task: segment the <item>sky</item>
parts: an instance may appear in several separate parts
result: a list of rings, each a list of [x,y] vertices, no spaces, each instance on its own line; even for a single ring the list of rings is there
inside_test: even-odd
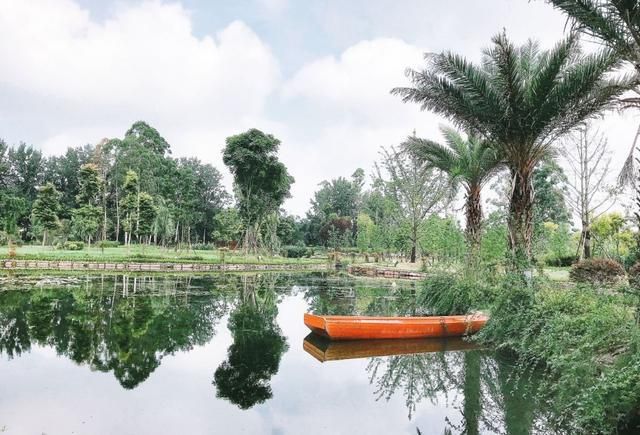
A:
[[[512,40],[521,44],[529,38],[538,39],[543,47],[550,47],[565,34],[566,18],[542,0],[467,0],[445,1],[405,0],[336,0],[140,1],[70,0],[0,0],[0,137],[12,145],[24,141],[49,155],[63,153],[67,147],[99,142],[103,138],[122,137],[130,125],[141,119],[156,127],[172,146],[173,156],[194,156],[219,168],[229,188],[232,180],[221,159],[226,137],[256,127],[281,139],[280,157],[296,180],[284,208],[303,217],[320,182],[341,176],[349,177],[358,167],[370,175],[381,146],[396,146],[415,130],[418,136],[440,140],[439,126],[448,122],[411,104],[405,104],[388,92],[394,87],[408,84],[404,69],[424,66],[423,53],[450,50],[477,61],[492,36],[504,29]],[[611,113],[597,123],[612,149],[612,175],[622,165],[638,126],[637,113]]]

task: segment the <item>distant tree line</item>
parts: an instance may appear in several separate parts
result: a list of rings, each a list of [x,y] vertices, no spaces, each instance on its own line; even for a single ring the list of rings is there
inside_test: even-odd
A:
[[[0,140],[0,223],[6,237],[11,236],[26,242],[40,240],[46,244],[68,240],[130,242],[163,245],[175,245],[195,243],[229,243],[236,240],[240,230],[235,223],[238,219],[237,212],[230,208],[230,196],[222,186],[220,172],[213,166],[194,158],[172,158],[169,143],[152,127],[144,122],[135,122],[122,138],[105,139],[96,145],[68,148],[64,155],[45,157],[38,149],[22,143],[12,148]]]

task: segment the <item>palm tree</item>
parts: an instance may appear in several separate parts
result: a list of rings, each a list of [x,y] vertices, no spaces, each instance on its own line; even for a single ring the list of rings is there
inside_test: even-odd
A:
[[[434,141],[410,137],[407,143],[407,148],[429,167],[436,168],[449,175],[451,182],[463,184],[465,191],[466,236],[471,259],[475,258],[480,245],[482,216],[481,190],[484,185],[501,167],[501,162],[495,150],[491,148],[489,142],[476,136],[470,136],[466,141],[455,129],[443,127],[441,130],[445,139],[445,144],[440,144]]]
[[[613,49],[622,57],[633,64],[640,73],[640,5],[637,0],[548,0],[553,6],[567,14],[573,22],[575,29],[601,40],[608,46]]]
[[[573,22],[573,28],[601,41],[617,53],[620,57],[634,66],[636,72],[640,73],[640,5],[637,0],[548,0],[554,7],[566,13]],[[636,186],[635,154],[637,142],[640,137],[640,127],[639,127],[627,158],[619,175],[618,181],[620,185]],[[640,89],[634,89],[636,95],[622,99],[623,107],[630,108],[640,108]],[[636,195],[640,200],[640,191]]]
[[[461,56],[449,52],[427,55],[428,67],[423,71],[407,70],[413,86],[392,89],[392,93],[402,96],[404,102],[420,103],[422,109],[429,109],[446,117],[466,131],[484,136],[504,159],[511,175],[511,192],[508,221],[510,246],[514,260],[530,262],[531,257],[533,185],[532,174],[537,163],[550,153],[554,140],[589,118],[612,106],[614,100],[634,84],[634,78],[627,76],[611,77],[608,73],[619,64],[618,58],[609,51],[588,55],[581,54],[578,40],[573,34],[560,42],[551,50],[540,51],[537,43],[530,41],[521,47],[515,47],[503,33],[492,38],[493,46],[485,51],[481,65],[474,65]]]

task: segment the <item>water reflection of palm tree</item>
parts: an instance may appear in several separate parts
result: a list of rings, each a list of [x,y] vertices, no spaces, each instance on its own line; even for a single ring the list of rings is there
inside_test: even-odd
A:
[[[463,413],[465,432],[468,435],[475,435],[479,434],[479,422],[482,410],[481,375],[481,362],[480,353],[471,351],[464,354],[464,371],[463,394],[464,398]]]
[[[248,409],[271,398],[272,392],[269,382],[272,376],[278,372],[281,357],[288,347],[286,340],[276,322],[277,310],[277,294],[274,287],[275,281],[267,274],[263,277],[257,276],[243,276],[241,288],[237,306],[230,315],[228,327],[233,337],[233,344],[229,347],[227,359],[215,370],[213,383],[217,389],[217,396],[224,398],[244,409]]]

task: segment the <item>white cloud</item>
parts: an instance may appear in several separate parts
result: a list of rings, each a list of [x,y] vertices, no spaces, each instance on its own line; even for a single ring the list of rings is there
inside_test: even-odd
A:
[[[260,6],[245,13],[249,23],[253,12],[261,17],[254,25],[274,41],[274,30],[305,28],[306,32],[292,34],[297,50],[280,58],[307,59],[310,52],[335,54],[316,55],[286,77],[282,77],[280,63],[265,40],[243,22],[230,20],[218,30],[195,31],[193,14],[177,2],[148,1],[117,4],[100,20],[71,0],[0,0],[0,132],[10,142],[27,141],[50,153],[61,153],[66,147],[94,143],[105,137],[121,136],[135,120],[145,119],[168,139],[176,156],[194,155],[224,171],[220,154],[226,137],[255,126],[282,139],[281,156],[296,180],[287,209],[303,216],[320,181],[350,174],[360,166],[369,174],[381,146],[396,145],[415,129],[418,135],[438,139],[441,117],[420,111],[416,104],[405,104],[388,92],[394,87],[406,84],[405,67],[423,67],[423,52],[450,49],[476,60],[491,36],[504,25],[517,42],[531,35],[542,40],[545,48],[561,36],[565,19],[548,5],[495,0],[488,6],[465,1],[453,8],[415,2],[400,11],[372,1],[368,7],[341,3],[311,10],[324,17],[319,28],[331,31],[323,36],[316,28],[306,29],[305,15],[291,15],[298,5],[284,0],[260,0]],[[614,165],[620,163],[635,133],[636,115],[609,116],[603,124],[615,153]],[[320,41],[351,41],[337,48],[316,44]]]
[[[181,143],[181,134],[196,126],[219,127],[224,131],[231,124],[244,124],[262,117],[266,99],[279,83],[279,66],[269,47],[249,28],[240,21],[233,22],[213,36],[197,37],[193,34],[189,12],[177,3],[146,2],[131,6],[119,6],[112,17],[102,22],[93,21],[88,13],[70,0],[37,0],[26,2],[18,0],[2,0],[0,4],[0,59],[7,59],[0,69],[0,86],[25,91],[30,102],[23,116],[41,117],[44,124],[50,123],[50,134],[36,142],[56,145],[48,151],[61,151],[60,147],[95,141],[106,135],[121,135],[128,126],[137,119],[148,119],[179,146],[190,148],[193,144]],[[47,116],[53,109],[59,111],[51,121]],[[0,112],[9,111],[10,107],[3,105]],[[95,132],[101,129],[102,133],[96,138]],[[59,138],[70,141],[65,144]]]
[[[338,57],[329,56],[305,64],[283,87],[283,97],[290,103],[302,108],[304,116],[318,121],[307,125],[308,129],[289,139],[296,144],[289,149],[283,148],[283,159],[305,166],[298,170],[304,175],[293,189],[294,196],[289,205],[295,210],[305,210],[308,206],[310,195],[322,180],[342,176],[348,176],[359,166],[369,174],[382,146],[397,145],[415,129],[419,135],[439,136],[438,125],[443,121],[434,114],[420,112],[417,106],[402,103],[399,97],[390,94],[391,88],[408,83],[403,71],[408,67],[418,67],[423,64],[424,49],[409,44],[398,39],[381,38],[358,43],[348,48]]]

